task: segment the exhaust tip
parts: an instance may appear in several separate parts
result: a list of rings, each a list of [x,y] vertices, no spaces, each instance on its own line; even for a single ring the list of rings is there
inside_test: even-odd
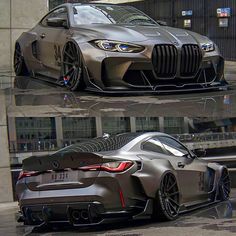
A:
[[[81,218],[85,220],[88,220],[89,218],[89,216],[88,211],[83,210],[82,212],[81,210]]]
[[[80,212],[77,210],[73,210],[71,216],[74,221],[78,221],[80,218]]]

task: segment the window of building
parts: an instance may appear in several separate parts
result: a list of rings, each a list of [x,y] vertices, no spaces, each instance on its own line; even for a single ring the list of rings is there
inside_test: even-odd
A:
[[[159,118],[157,117],[137,117],[136,120],[136,131],[139,132],[158,131],[159,131]]]
[[[102,120],[102,127],[103,133],[114,134],[112,135],[126,132],[130,132],[131,131],[130,124],[130,118],[128,117],[103,117]]]
[[[17,149],[23,151],[36,150],[49,149],[51,145],[52,146],[55,147],[56,145],[56,136],[55,119],[49,117],[45,118],[37,117],[16,117],[15,121],[16,125]]]
[[[180,134],[184,132],[184,118],[182,117],[165,117],[164,120],[164,132],[170,134]]]
[[[68,1],[64,0],[49,0],[49,9],[51,10],[59,5],[63,4],[64,3]]]
[[[80,141],[82,140],[96,137],[97,133],[96,132],[96,121],[94,117],[63,117],[62,120],[63,133],[63,137],[64,141]]]

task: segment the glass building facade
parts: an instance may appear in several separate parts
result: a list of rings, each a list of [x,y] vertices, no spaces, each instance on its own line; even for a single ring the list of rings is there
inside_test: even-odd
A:
[[[165,117],[164,120],[164,132],[170,134],[180,134],[184,132],[184,118],[182,117]]]
[[[40,150],[44,149],[55,148],[56,132],[55,119],[50,117],[41,118],[25,117],[17,117],[16,119],[15,117],[16,137],[16,141],[15,148],[17,148],[17,150],[22,150],[26,151],[31,150]],[[51,147],[49,146],[52,145]]]
[[[97,136],[96,127],[96,121],[94,117],[88,117],[90,118],[84,117],[63,117],[62,119],[63,139],[66,140],[70,140],[79,141],[85,139],[92,138]]]
[[[160,127],[159,122],[159,118],[157,117],[137,117],[136,120],[136,130],[137,132],[154,131],[159,131]]]
[[[129,132],[131,131],[130,120],[130,118],[128,117],[103,117],[102,120],[102,129],[103,133],[114,134]]]

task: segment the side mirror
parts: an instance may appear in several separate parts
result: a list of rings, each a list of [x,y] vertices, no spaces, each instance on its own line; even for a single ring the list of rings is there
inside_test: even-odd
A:
[[[157,23],[162,26],[167,26],[167,22],[159,20],[156,20]]]
[[[206,150],[201,148],[202,149],[194,149],[193,152],[197,157],[202,157],[206,156]]]
[[[51,17],[53,18],[48,18],[47,21],[47,25],[53,27],[61,27],[68,28],[67,19],[63,18]]]

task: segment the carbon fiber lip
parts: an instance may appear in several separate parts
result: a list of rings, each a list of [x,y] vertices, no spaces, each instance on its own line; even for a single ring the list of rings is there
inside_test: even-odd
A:
[[[129,95],[133,94],[131,95],[141,94],[139,95],[146,94],[160,94],[158,95],[171,94],[190,93],[197,92],[215,91],[224,90],[228,90],[232,87],[229,85],[222,85],[224,86],[219,86],[200,88],[185,89],[165,90],[123,90],[99,90],[92,88],[86,88],[85,91],[99,94],[103,94],[112,95],[112,94],[117,95],[125,95],[123,94]]]

